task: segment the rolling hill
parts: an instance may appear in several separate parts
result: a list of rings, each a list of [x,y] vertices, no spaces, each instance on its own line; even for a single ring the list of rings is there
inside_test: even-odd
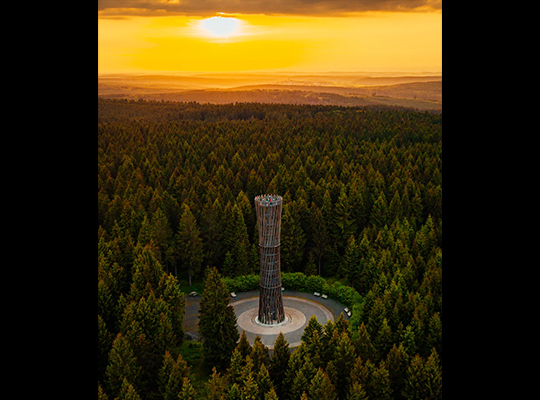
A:
[[[98,76],[98,98],[137,99],[182,102],[194,102],[214,104],[221,104],[241,102],[299,104],[350,106],[370,106],[377,105],[410,108],[426,111],[442,112],[442,76],[383,76],[379,77],[344,75],[289,75],[241,74],[236,76],[229,74],[211,74],[192,76],[158,75],[128,76]]]

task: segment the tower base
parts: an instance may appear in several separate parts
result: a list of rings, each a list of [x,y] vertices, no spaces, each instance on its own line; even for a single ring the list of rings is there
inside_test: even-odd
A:
[[[281,286],[273,289],[263,288],[261,286],[261,291],[259,305],[259,311],[258,322],[262,325],[273,326],[281,324],[286,320],[284,309],[282,290]]]

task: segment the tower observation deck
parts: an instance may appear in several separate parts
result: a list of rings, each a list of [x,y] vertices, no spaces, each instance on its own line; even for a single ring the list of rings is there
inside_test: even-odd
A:
[[[261,273],[260,293],[258,323],[263,325],[272,326],[282,324],[286,319],[283,302],[281,274],[281,226],[283,203],[283,197],[276,195],[262,195],[255,198],[255,204],[257,213],[259,234],[260,241]]]

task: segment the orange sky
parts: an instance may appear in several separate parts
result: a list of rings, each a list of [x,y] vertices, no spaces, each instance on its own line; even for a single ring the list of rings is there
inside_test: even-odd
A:
[[[98,73],[140,72],[145,73],[172,72],[255,71],[296,71],[317,72],[340,71],[365,71],[442,72],[442,11],[433,9],[410,12],[386,11],[364,11],[331,16],[319,15],[212,14],[203,16],[178,15],[174,13],[156,12],[145,14],[132,12],[108,14],[100,10],[98,1]]]

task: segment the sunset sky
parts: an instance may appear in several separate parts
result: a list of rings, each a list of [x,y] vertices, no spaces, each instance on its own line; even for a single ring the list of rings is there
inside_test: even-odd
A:
[[[281,71],[324,72],[334,71],[425,72],[442,73],[442,1],[432,0],[147,0],[98,0],[98,73],[167,73],[182,72]]]

